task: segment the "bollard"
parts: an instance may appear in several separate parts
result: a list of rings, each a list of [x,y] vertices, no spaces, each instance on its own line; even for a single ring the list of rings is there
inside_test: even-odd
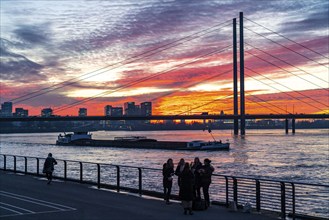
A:
[[[233,197],[234,201],[236,204],[237,206],[238,202],[238,188],[237,179],[235,178],[233,178]]]
[[[226,186],[226,206],[228,209],[229,205],[229,188],[228,177],[225,176]]]
[[[139,194],[142,195],[142,169],[140,168],[138,168],[139,174]]]
[[[12,156],[14,157],[14,173],[16,173],[16,156]]]
[[[258,180],[256,180],[256,210],[259,212],[261,208],[261,195],[260,197],[261,193],[260,186],[260,181]]]
[[[282,182],[280,183],[281,187],[281,216],[282,214],[281,218],[283,219],[287,219],[285,218],[286,216],[286,204],[285,199],[286,201],[285,196],[286,198],[285,191],[285,186],[284,182]]]
[[[39,171],[39,158],[36,158],[37,162],[37,174],[39,177],[40,172]]]
[[[79,162],[80,166],[80,181],[82,184],[83,180],[83,166],[82,162]]]
[[[24,157],[25,171],[24,169],[26,175],[27,173],[27,157]]]
[[[64,162],[64,180],[67,180],[67,163],[65,159]]]
[[[293,220],[294,220],[296,219],[295,214],[296,209],[295,205],[296,207],[295,200],[295,187],[294,183],[291,183],[292,187],[292,212]]]
[[[4,171],[6,171],[6,155],[2,155],[4,156]]]
[[[100,164],[97,164],[97,186],[99,190],[100,187]]]
[[[117,164],[116,169],[117,167],[117,192],[120,192],[120,168]]]

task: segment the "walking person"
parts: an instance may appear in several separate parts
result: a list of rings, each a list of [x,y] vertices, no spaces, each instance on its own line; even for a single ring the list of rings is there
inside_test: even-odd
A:
[[[200,172],[199,172],[202,167],[202,163],[201,163],[199,158],[195,156],[194,161],[191,166],[191,170],[194,175],[194,199],[196,200],[200,200],[201,198],[201,179]]]
[[[47,184],[50,184],[52,180],[52,174],[54,170],[54,165],[58,164],[57,163],[57,161],[53,158],[51,153],[49,153],[47,158],[46,159],[44,163],[43,172],[44,173],[45,173],[48,180]]]
[[[181,158],[177,166],[175,171],[175,175],[179,176],[178,177],[178,186],[180,186],[181,179],[180,176],[184,169],[185,164],[185,160],[182,158]]]
[[[166,163],[163,164],[163,168],[162,172],[163,176],[163,184],[164,194],[164,198],[166,202],[166,204],[171,204],[170,202],[170,198],[173,181],[174,171],[174,167],[173,160],[170,158],[169,158]]]
[[[183,208],[184,208],[184,214],[186,215],[188,211],[190,215],[193,215],[192,208],[193,192],[194,176],[191,170],[190,169],[189,163],[185,163],[184,169],[183,170],[180,175],[181,179],[179,191],[179,198],[181,199]]]
[[[211,183],[211,178],[213,171],[214,173],[214,168],[211,164],[211,159],[210,161],[207,157],[205,160],[204,158],[204,164],[200,170],[201,182],[202,187],[203,191],[204,198],[206,203],[206,205],[207,209],[210,205],[209,191],[209,187]]]

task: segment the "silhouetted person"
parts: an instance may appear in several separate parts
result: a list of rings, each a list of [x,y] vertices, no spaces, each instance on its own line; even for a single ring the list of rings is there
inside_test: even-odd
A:
[[[51,153],[49,153],[47,158],[46,159],[44,163],[43,172],[44,173],[45,173],[48,180],[47,184],[50,184],[52,180],[52,174],[54,170],[54,165],[58,164],[57,163],[57,161],[53,158]]]
[[[196,200],[200,200],[201,198],[201,191],[200,193],[201,187],[201,179],[200,172],[199,172],[202,167],[202,163],[200,161],[198,157],[195,157],[193,164],[192,162],[191,170],[194,175],[194,197]]]
[[[175,175],[179,176],[178,177],[178,186],[180,186],[180,176],[183,171],[185,164],[185,160],[182,158],[181,158],[177,166],[175,171]]]
[[[209,207],[210,203],[209,192],[209,187],[211,183],[211,178],[212,174],[214,171],[214,167],[210,164],[211,162],[212,161],[207,158],[204,160],[204,164],[200,170],[201,182],[202,187],[205,201],[206,203],[206,207]]]
[[[163,163],[163,168],[162,172],[163,176],[163,184],[164,194],[164,198],[166,202],[166,204],[171,204],[169,200],[170,200],[171,191],[173,182],[174,170],[174,166],[173,161],[170,157],[164,165]]]
[[[184,209],[184,213],[186,216],[188,210],[189,212],[189,214],[192,215],[192,206],[193,194],[194,176],[191,170],[190,171],[189,163],[185,163],[184,169],[183,170],[180,175],[181,179],[179,193],[179,197],[182,202],[182,205]]]

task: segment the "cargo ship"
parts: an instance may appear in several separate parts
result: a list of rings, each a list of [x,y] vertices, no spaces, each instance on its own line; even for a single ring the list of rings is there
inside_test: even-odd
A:
[[[112,140],[100,140],[92,139],[92,134],[88,132],[76,132],[72,133],[64,133],[64,135],[60,134],[56,142],[56,145],[82,146],[107,147],[129,148],[152,149],[178,150],[229,150],[229,143],[224,143],[213,141],[212,142],[196,141],[187,142],[181,141],[159,141],[155,139],[151,139],[144,136],[132,136],[116,137]]]

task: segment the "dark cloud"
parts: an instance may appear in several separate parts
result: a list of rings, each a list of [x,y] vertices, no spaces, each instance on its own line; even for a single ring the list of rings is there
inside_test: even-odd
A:
[[[22,55],[11,52],[7,49],[9,44],[2,43],[4,39],[0,39],[1,41],[0,49],[1,65],[0,72],[2,80],[10,80],[20,82],[33,82],[42,80],[46,80],[47,78],[39,73],[43,68],[43,66],[30,60]]]
[[[49,37],[48,36],[46,25],[37,26],[27,25],[22,25],[13,31],[13,32],[18,39],[29,44],[45,44],[50,41]]]
[[[293,32],[294,35],[302,35],[308,31],[312,31],[317,30],[317,31],[321,30],[325,30],[327,31],[329,27],[329,16],[328,18],[329,10],[329,4],[327,4],[327,7],[322,8],[317,11],[310,14],[304,19],[296,21],[290,21],[292,22],[287,21],[286,25],[279,31],[285,33],[289,32]]]

